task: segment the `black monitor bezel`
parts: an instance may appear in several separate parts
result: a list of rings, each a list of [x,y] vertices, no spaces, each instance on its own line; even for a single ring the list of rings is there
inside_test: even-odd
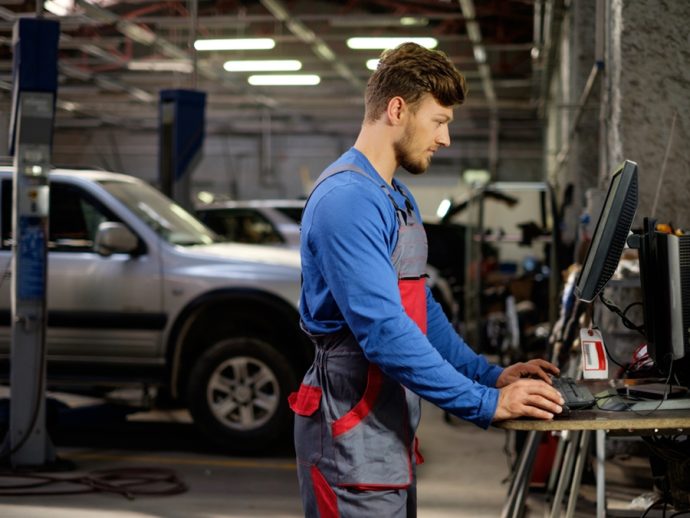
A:
[[[626,159],[615,171],[611,177],[608,190],[586,255],[576,281],[575,292],[576,297],[585,302],[592,302],[610,279],[616,267],[607,272],[605,268],[607,263],[617,265],[621,255],[636,212],[638,199],[637,184],[637,163]],[[625,210],[634,205],[632,213]]]

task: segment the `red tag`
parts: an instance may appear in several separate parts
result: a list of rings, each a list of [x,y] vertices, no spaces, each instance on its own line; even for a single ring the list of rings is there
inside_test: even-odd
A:
[[[582,329],[580,334],[582,355],[582,361],[583,377],[586,379],[604,379],[608,378],[608,369],[607,358],[603,339],[599,330],[593,329]]]

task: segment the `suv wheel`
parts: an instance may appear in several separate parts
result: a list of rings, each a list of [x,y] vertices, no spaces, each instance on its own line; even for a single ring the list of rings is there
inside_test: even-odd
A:
[[[296,384],[294,375],[286,358],[267,342],[256,338],[233,338],[219,341],[200,356],[191,373],[188,392],[189,408],[195,423],[206,436],[223,448],[232,450],[257,451],[273,445],[277,439],[291,433],[292,415],[288,408],[287,397]]]

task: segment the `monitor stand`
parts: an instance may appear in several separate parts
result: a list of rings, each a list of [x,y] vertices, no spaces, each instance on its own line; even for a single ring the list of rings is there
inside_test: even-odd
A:
[[[598,398],[597,405],[600,409],[610,411],[635,411],[644,412],[658,410],[686,410],[690,409],[690,395],[684,387],[680,387],[685,390],[683,398],[675,394],[673,398],[662,399],[657,395],[647,398],[641,399],[639,395],[627,394],[631,397],[626,397],[626,388],[611,389],[595,395]]]
[[[630,405],[629,409],[633,411],[643,411],[666,410],[685,410],[690,409],[690,397],[686,397],[684,398],[677,398],[662,400],[660,400],[630,401]]]
[[[690,397],[690,394],[687,388],[679,385],[673,385],[658,382],[654,383],[647,383],[636,385],[632,385],[621,387],[616,390],[621,397],[651,399],[656,400],[682,398]]]

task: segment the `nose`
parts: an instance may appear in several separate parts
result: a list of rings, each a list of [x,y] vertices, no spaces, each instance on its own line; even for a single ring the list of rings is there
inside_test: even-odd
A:
[[[449,131],[448,125],[443,124],[441,128],[436,140],[439,145],[447,148],[450,144],[450,140]]]

